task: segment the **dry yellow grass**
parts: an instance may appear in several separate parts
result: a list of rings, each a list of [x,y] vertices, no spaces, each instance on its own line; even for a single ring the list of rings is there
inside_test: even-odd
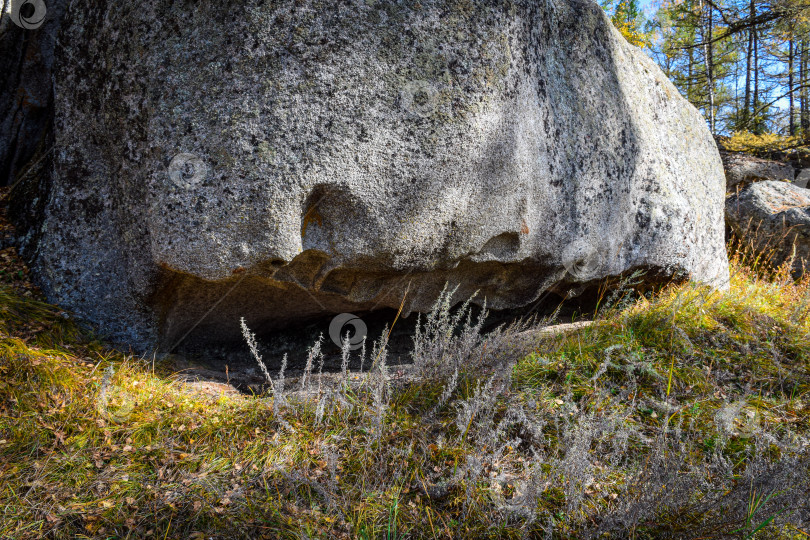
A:
[[[487,380],[478,372],[461,373],[449,402],[436,409],[447,380],[426,380],[387,390],[384,404],[373,391],[374,382],[346,389],[320,413],[317,398],[290,402],[278,419],[268,396],[212,395],[195,391],[158,365],[130,357],[94,341],[59,310],[3,286],[0,295],[0,538],[177,538],[426,537],[518,537],[554,528],[554,538],[576,538],[645,499],[637,484],[659,452],[653,440],[673,441],[677,425],[683,466],[701,465],[719,451],[742,476],[755,451],[777,465],[788,457],[807,461],[807,448],[760,444],[760,432],[780,441],[808,436],[810,376],[810,280],[794,282],[785,271],[768,271],[734,259],[730,291],[716,292],[691,284],[677,285],[602,311],[593,326],[542,339],[534,353],[516,360],[513,378],[487,406],[479,385]],[[712,480],[729,493],[705,509],[700,502],[715,496],[696,487],[685,499],[647,509],[649,515],[626,530],[609,528],[609,534],[646,538],[698,536],[803,537],[789,517],[802,511],[780,493],[739,504],[735,478]],[[611,433],[596,433],[577,461],[566,451],[602,417],[632,434],[615,464],[610,462]],[[509,423],[500,440],[495,425],[517,407],[532,418],[542,442]],[[538,493],[527,509],[516,502],[533,483]],[[591,480],[584,482],[570,466],[586,463]],[[465,407],[479,407],[490,412],[463,416]],[[648,490],[664,489],[651,478]],[[457,422],[461,417],[470,419],[462,431]]]

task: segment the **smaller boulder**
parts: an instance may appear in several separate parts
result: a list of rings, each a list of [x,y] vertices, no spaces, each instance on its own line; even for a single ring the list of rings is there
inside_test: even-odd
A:
[[[802,169],[796,176],[793,182],[793,184],[801,188],[808,188],[808,181],[810,181],[810,169]]]
[[[726,222],[734,233],[772,265],[779,266],[792,258],[792,271],[796,277],[801,276],[810,261],[810,191],[790,183],[778,181],[763,181],[748,185],[737,193],[728,197],[726,201]]]
[[[790,182],[794,181],[795,172],[791,164],[762,159],[739,153],[721,153],[726,177],[726,185],[728,190],[740,184],[749,184],[755,182],[770,180],[782,180]]]

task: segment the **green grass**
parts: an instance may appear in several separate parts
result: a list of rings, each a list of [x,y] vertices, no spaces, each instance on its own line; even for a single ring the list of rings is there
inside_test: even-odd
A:
[[[552,458],[531,467],[531,437],[523,434],[521,443],[495,451],[484,442],[488,427],[472,423],[463,431],[456,423],[457,407],[487,379],[481,372],[462,373],[451,403],[436,409],[443,381],[414,382],[388,391],[390,403],[381,409],[374,404],[373,379],[344,391],[344,401],[332,401],[318,423],[316,404],[291,397],[282,422],[274,416],[270,397],[202,394],[161,367],[132,358],[92,340],[56,308],[0,288],[0,538],[78,537],[103,538],[303,537],[376,538],[518,537],[541,533],[550,522],[557,538],[578,538],[583,530],[638,494],[633,481],[654,453],[650,440],[680,425],[685,459],[700,463],[717,449],[742,471],[758,440],[750,431],[761,429],[778,438],[809,435],[810,337],[808,280],[797,283],[777,272],[760,275],[735,260],[730,291],[716,292],[690,284],[669,287],[652,296],[601,313],[592,327],[541,340],[532,354],[516,359],[510,384],[497,398],[492,413],[495,422],[518,404],[543,421],[543,456],[560,456],[568,444],[554,422],[591,415],[613,415],[648,437],[627,440],[629,451],[619,463],[600,462],[600,444],[611,442],[608,433],[588,448],[596,482],[573,486],[558,474],[541,483],[534,511],[545,517],[525,528],[525,519],[498,511],[516,497],[529,476],[555,472]],[[805,538],[807,534],[772,516],[789,516],[793,508],[772,509],[768,494],[752,492],[742,522],[717,520],[707,529],[699,503],[706,494],[696,490],[677,508],[662,508],[621,536],[649,537],[709,530],[705,537]],[[739,413],[720,430],[718,413],[741,400]],[[782,447],[765,448],[776,462],[785,457]],[[472,475],[474,459],[482,459],[480,474]],[[581,504],[572,505],[573,493],[581,493]]]

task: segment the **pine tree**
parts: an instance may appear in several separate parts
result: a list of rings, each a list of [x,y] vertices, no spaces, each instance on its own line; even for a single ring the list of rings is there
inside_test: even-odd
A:
[[[645,23],[645,18],[637,0],[602,0],[601,5],[609,15],[614,25],[630,44],[640,47],[644,47],[648,45],[649,41],[649,35],[644,31]]]

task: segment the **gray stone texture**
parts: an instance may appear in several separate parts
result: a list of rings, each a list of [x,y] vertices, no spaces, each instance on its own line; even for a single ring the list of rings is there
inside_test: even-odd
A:
[[[420,2],[283,0],[268,2],[85,0],[66,14],[55,76],[55,142],[47,201],[27,239],[36,276],[49,297],[139,350],[197,345],[239,338],[240,316],[258,333],[324,315],[399,306],[407,290],[405,312],[428,309],[446,282],[458,286],[459,301],[478,290],[491,308],[525,307],[545,292],[646,268],[650,279],[680,275],[722,286],[728,275],[723,223],[725,181],[721,160],[704,120],[644,53],[625,42],[595,2],[583,0],[515,1],[424,0]]]
[[[808,181],[810,181],[810,169],[803,169],[798,173],[793,181],[793,184],[801,188],[808,188]]]
[[[792,258],[792,270],[797,277],[804,273],[804,269],[810,259],[810,190],[785,182],[777,181],[764,181],[752,184],[727,199],[726,206],[726,218],[728,224],[739,238],[761,255],[773,266],[777,267]]]
[[[780,180],[793,182],[795,173],[792,164],[762,159],[741,153],[723,153],[723,161],[726,175],[727,189],[730,190],[739,184],[746,185],[750,183],[766,180]]]
[[[16,183],[28,170],[35,155],[47,151],[48,126],[52,115],[52,73],[58,32],[67,0],[47,0],[44,21],[34,29],[25,29],[12,22],[12,0],[3,0],[0,21],[0,112],[0,185],[10,185]],[[24,0],[13,0],[20,3]]]

